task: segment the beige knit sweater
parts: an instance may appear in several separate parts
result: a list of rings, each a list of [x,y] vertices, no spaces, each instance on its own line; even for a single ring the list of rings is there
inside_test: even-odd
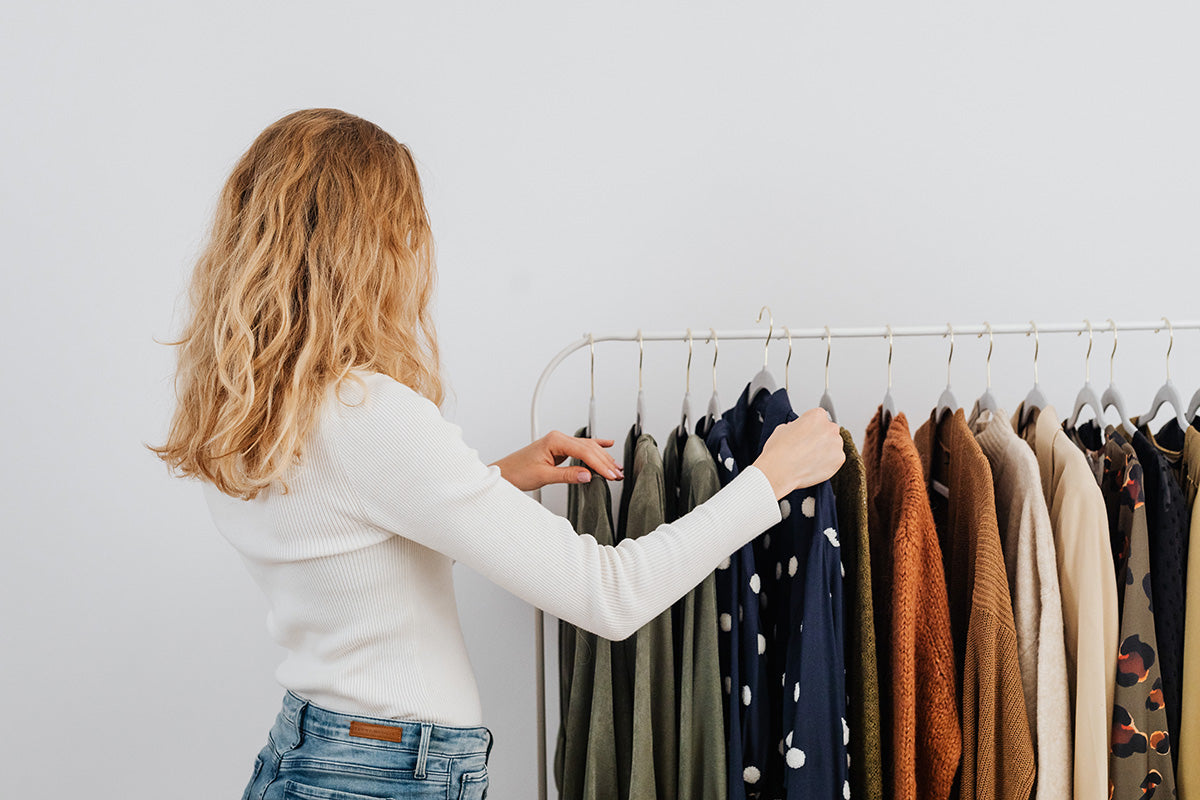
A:
[[[998,522],[1017,635],[1020,670],[1037,760],[1036,800],[1057,800],[1073,796],[1072,768],[1071,707],[1069,698],[1062,607],[1051,519],[1041,485],[1037,459],[1030,447],[1016,434],[1005,412],[980,412],[976,408],[970,420],[971,429],[991,465]]]

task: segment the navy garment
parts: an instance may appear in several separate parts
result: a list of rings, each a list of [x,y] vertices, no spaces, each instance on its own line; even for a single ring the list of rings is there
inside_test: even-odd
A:
[[[816,486],[794,491],[780,501],[782,521],[734,553],[717,573],[722,677],[726,691],[726,720],[730,800],[785,797],[842,800],[849,791],[844,652],[843,577],[833,489],[828,481]],[[748,385],[737,401],[708,431],[707,443],[717,462],[722,485],[731,481],[741,469],[753,462],[776,427],[797,418],[784,390],[761,391],[751,400]]]

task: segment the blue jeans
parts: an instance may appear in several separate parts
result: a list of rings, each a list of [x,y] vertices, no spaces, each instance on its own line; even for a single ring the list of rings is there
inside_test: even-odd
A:
[[[288,690],[265,745],[258,755],[242,800],[364,800],[424,798],[442,800],[483,800],[487,794],[487,762],[494,737],[486,727],[449,727],[426,722],[378,718],[340,713],[316,705]]]

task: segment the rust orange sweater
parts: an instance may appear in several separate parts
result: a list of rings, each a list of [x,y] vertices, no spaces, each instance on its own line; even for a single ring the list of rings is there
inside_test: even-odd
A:
[[[962,408],[937,420],[936,412],[919,428],[914,437],[924,468],[924,476],[946,566],[963,736],[960,800],[1028,800],[1034,785],[1035,762],[1018,656],[1018,646],[1004,558],[1000,540],[990,463],[967,425]]]
[[[955,668],[948,602],[941,551],[926,490],[922,464],[903,414],[898,414],[885,425],[880,408],[867,427],[863,453],[868,485],[868,523],[871,541],[872,576],[884,751],[885,796],[900,800],[947,800],[951,794],[962,745],[955,689]]]

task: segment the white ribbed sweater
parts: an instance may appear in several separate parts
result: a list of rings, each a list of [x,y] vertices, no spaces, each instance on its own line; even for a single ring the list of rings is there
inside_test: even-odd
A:
[[[205,482],[205,496],[218,530],[237,550],[268,601],[267,627],[274,640],[289,652],[275,673],[279,683],[320,706],[347,713],[466,726],[483,724],[478,692],[459,624],[450,568],[458,560],[526,601],[566,621],[610,639],[623,640],[693,588],[729,554],[780,520],[781,512],[767,477],[752,466],[692,512],[639,538],[604,547],[502,478],[498,467],[486,465],[462,439],[461,427],[444,419],[434,403],[391,377],[364,371],[365,397],[353,383],[344,384],[339,402],[331,388],[299,463],[287,475],[288,493],[268,488],[250,502],[229,497]]]

